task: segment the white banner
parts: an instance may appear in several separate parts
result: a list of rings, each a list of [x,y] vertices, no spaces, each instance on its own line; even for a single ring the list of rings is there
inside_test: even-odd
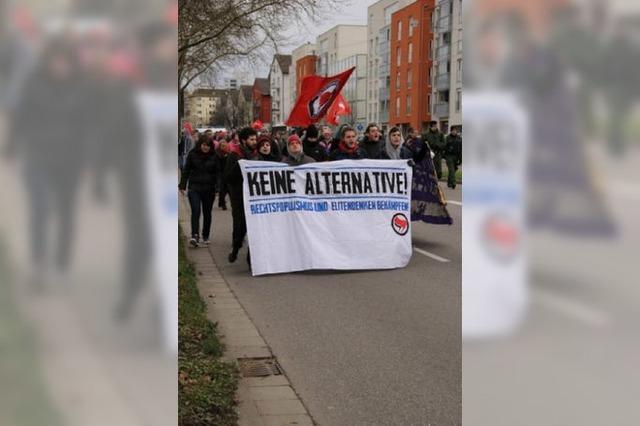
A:
[[[389,269],[407,266],[412,253],[410,212],[412,171],[405,160],[347,160],[324,163],[315,163],[294,167],[280,163],[240,160],[244,181],[244,201],[253,276],[257,275],[315,269],[354,270],[361,269]]]

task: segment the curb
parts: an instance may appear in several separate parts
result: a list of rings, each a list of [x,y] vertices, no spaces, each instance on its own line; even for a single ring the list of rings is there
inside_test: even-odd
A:
[[[195,249],[187,247],[187,257],[193,262],[197,272],[197,283],[198,289],[207,307],[207,318],[217,324],[218,333],[226,348],[224,358],[228,360],[261,359],[274,358],[270,349],[221,274],[210,251],[206,249]],[[262,377],[240,377],[236,396],[238,403],[238,426],[313,426],[314,424],[307,410],[298,397],[285,374]],[[190,235],[189,208],[183,198],[179,194],[180,204],[180,225],[185,235]]]

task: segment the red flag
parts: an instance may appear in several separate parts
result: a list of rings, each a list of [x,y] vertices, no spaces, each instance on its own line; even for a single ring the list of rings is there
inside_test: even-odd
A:
[[[324,117],[331,105],[337,97],[353,71],[356,67],[353,67],[348,70],[334,76],[327,77],[315,76],[309,76],[304,78],[301,87],[301,92],[294,107],[285,123],[289,126],[297,126],[306,127],[317,122]]]
[[[339,124],[338,120],[338,116],[344,115],[348,115],[352,113],[351,107],[344,97],[340,94],[339,94],[329,109],[327,113],[326,118],[327,123],[337,126]]]
[[[252,123],[251,127],[255,130],[258,130],[263,128],[263,124],[261,120],[257,119]]]

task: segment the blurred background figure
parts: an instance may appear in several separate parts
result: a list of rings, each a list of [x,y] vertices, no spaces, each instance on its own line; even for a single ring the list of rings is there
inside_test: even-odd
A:
[[[1,2],[0,13],[0,176],[2,180],[0,226],[0,347],[13,347],[0,358],[0,424],[96,424],[102,422],[125,425],[177,423],[177,229],[175,146],[178,135],[176,79],[177,3],[152,0],[118,3],[83,0],[70,2]]]
[[[464,0],[464,89],[465,167],[463,249],[463,423],[479,425],[514,424],[637,424],[640,414],[631,396],[639,392],[637,376],[631,372],[629,361],[640,354],[640,346],[628,326],[638,319],[635,261],[630,253],[640,235],[637,220],[640,191],[637,72],[640,61],[640,4],[634,1],[563,0],[527,1]]]

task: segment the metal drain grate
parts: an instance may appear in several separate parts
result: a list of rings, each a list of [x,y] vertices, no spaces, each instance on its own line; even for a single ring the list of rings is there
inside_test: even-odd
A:
[[[282,370],[275,358],[247,358],[245,359],[238,359],[239,368],[243,377],[264,377],[274,375],[282,375]]]

